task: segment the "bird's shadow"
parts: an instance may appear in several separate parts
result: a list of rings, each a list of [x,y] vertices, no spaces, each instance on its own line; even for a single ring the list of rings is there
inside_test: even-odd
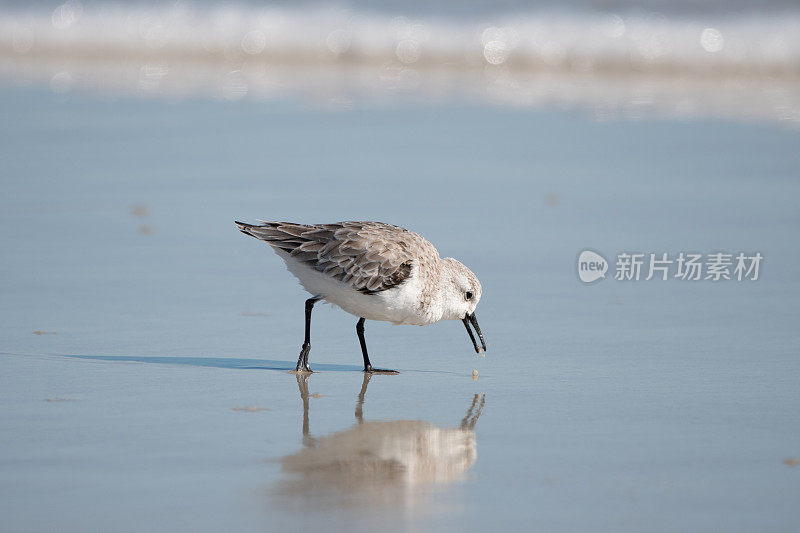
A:
[[[88,360],[123,362],[135,362],[151,364],[182,365],[198,367],[220,368],[244,370],[255,370],[290,371],[295,370],[296,361],[286,361],[244,358],[168,356],[117,356],[60,354],[64,357]],[[314,363],[314,371],[332,371],[345,372],[362,371],[362,366],[334,364]]]
[[[221,368],[239,370],[264,370],[286,372],[295,370],[297,361],[287,361],[247,358],[168,356],[120,356],[65,354],[53,354],[63,357],[77,359],[116,362],[134,362],[150,364],[179,365],[213,368]],[[314,363],[313,368],[314,372],[363,372],[363,366],[325,363]],[[415,370],[402,370],[402,372],[448,374],[456,374],[452,371],[413,369]]]

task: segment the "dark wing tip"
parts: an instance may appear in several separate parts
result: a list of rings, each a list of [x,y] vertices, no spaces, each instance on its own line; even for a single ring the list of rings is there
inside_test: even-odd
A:
[[[240,232],[251,236],[253,235],[249,232],[249,228],[253,227],[252,225],[248,224],[238,221],[234,221]]]

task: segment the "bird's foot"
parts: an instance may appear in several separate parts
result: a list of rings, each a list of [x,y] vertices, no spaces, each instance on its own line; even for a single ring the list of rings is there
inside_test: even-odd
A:
[[[310,344],[304,344],[301,348],[301,350],[296,367],[294,371],[296,373],[312,373],[312,372],[308,364],[308,356],[311,348]]]
[[[364,368],[364,372],[368,374],[379,374],[396,375],[400,373],[396,370],[388,369],[383,369],[373,368],[370,364]]]

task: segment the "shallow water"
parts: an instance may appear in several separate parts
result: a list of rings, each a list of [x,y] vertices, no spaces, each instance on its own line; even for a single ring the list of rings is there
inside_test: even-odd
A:
[[[534,528],[549,531],[794,530],[800,470],[782,461],[800,455],[798,335],[800,256],[796,237],[800,133],[771,124],[700,121],[595,122],[579,114],[454,104],[435,107],[392,106],[331,113],[293,103],[116,100],[3,88],[0,156],[4,194],[0,200],[0,352],[0,509],[6,530],[259,530],[301,526],[364,530]],[[315,309],[311,363],[317,372],[301,383],[291,373],[302,340],[303,292],[268,247],[237,232],[232,220],[258,218],[315,222],[376,218],[414,229],[475,270],[484,287],[477,314],[490,347],[486,359],[475,355],[461,324],[454,322],[419,328],[366,323],[373,364],[401,370],[398,376],[375,376],[364,386],[354,317],[324,305]],[[602,281],[585,286],[577,279],[575,260],[585,247],[611,258],[619,252],[761,252],[765,260],[756,282]]]

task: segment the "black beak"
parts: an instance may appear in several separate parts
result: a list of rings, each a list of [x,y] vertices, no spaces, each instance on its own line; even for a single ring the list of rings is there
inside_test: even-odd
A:
[[[475,350],[479,354],[486,351],[487,348],[476,317],[474,313],[465,316],[462,320],[466,328]],[[480,339],[482,348],[479,348],[470,326],[470,323]]]

